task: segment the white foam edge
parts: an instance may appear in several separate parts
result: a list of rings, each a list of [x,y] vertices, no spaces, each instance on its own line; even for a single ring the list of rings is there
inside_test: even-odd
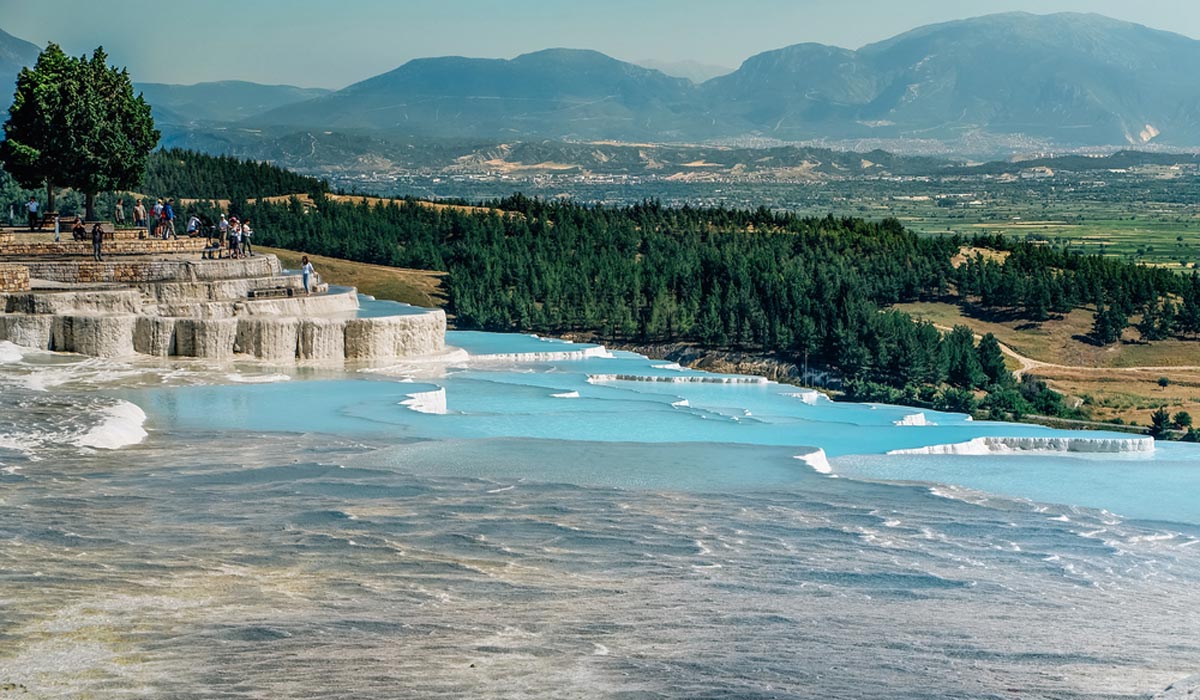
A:
[[[227,375],[230,381],[237,383],[252,384],[260,384],[286,382],[291,380],[290,375],[279,373],[274,374],[260,375],[253,375],[233,374]]]
[[[893,425],[903,427],[909,426],[914,427],[936,426],[937,424],[928,420],[926,414],[922,412],[916,412],[918,413],[908,414],[897,420],[893,421]]]
[[[832,474],[833,470],[823,449],[819,448],[812,452],[800,455],[796,455],[792,458],[803,462],[815,471],[822,474]]]
[[[1154,439],[1147,437],[1110,438],[1049,437],[1006,437],[984,436],[964,442],[888,451],[887,455],[998,455],[1035,452],[1056,453],[1105,453],[1109,454],[1132,453],[1152,453],[1155,449]]]
[[[378,374],[387,376],[402,377],[411,375],[418,370],[422,373],[427,373],[430,367],[457,365],[466,365],[470,359],[470,355],[464,349],[448,346],[443,351],[431,354],[406,357],[401,361],[379,366],[359,368],[358,372],[368,374]]]
[[[798,399],[807,405],[815,405],[819,402],[823,395],[819,392],[815,391],[804,391],[802,392],[790,392],[783,394],[785,396]]]
[[[597,358],[604,359],[611,359],[615,356],[604,346],[595,346],[577,350],[479,354],[468,354],[468,359],[473,363],[521,363],[544,362],[556,362],[582,360]]]
[[[24,358],[24,349],[10,341],[0,341],[0,364],[9,364],[19,362]]]
[[[551,394],[551,398],[568,399],[576,399],[581,397],[578,391],[567,391],[569,392],[555,393]]]
[[[406,399],[399,403],[415,412],[438,415],[444,415],[448,413],[445,388],[441,387],[431,391],[409,393]]]
[[[111,406],[102,409],[103,417],[97,425],[73,441],[78,446],[98,449],[113,450],[139,443],[148,435],[143,426],[147,417],[141,408],[130,402],[122,400]]]
[[[739,375],[728,375],[706,374],[674,376],[660,376],[629,374],[589,374],[587,378],[588,383],[592,384],[624,381],[628,382],[689,383],[712,384],[766,384],[770,381],[764,377],[758,377]]]

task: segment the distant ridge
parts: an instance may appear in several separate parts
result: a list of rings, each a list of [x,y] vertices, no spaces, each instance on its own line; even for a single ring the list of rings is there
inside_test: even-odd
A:
[[[238,121],[282,106],[315,98],[330,93],[327,89],[297,87],[288,85],[267,85],[244,81],[231,80],[183,85],[155,83],[136,83],[135,89],[141,91],[153,108],[156,120],[179,124],[208,121]]]
[[[690,81],[617,60],[592,50],[548,49],[506,60],[456,57],[416,59],[396,69],[319,98],[266,113],[251,121],[260,124],[344,128],[398,129],[421,135],[486,137],[534,134],[555,137],[637,138],[650,133],[683,138],[703,121]]]
[[[6,111],[12,100],[15,89],[15,81],[22,67],[33,64],[41,51],[37,46],[27,41],[20,39],[0,30],[0,108]]]
[[[1200,40],[1097,15],[1005,13],[928,25],[855,50],[808,42],[759,53],[731,72],[698,83],[588,50],[556,48],[528,53],[512,59],[445,57],[416,59],[337,91],[225,81],[190,86],[140,83],[170,144],[211,149],[247,143],[247,133],[291,138],[292,147],[310,155],[317,140],[337,141],[328,157],[353,150],[352,142],[409,143],[419,140],[460,140],[477,145],[537,141],[621,141],[625,143],[771,145],[803,143],[862,152],[873,150],[992,158],[1011,154],[1097,148],[1194,149],[1200,142]],[[0,82],[37,57],[37,47],[0,31]]]
[[[808,43],[752,56],[736,73],[707,82],[702,88],[723,119],[785,139],[821,137],[913,137],[951,139],[972,132],[1017,135],[1071,145],[1170,143],[1200,145],[1200,86],[1193,77],[1200,71],[1200,41],[1093,14],[1064,13],[1049,15],[1006,13],[925,26],[852,52]]]
[[[670,61],[650,59],[634,61],[635,64],[651,70],[657,70],[669,76],[684,78],[696,84],[702,83],[715,77],[731,73],[735,70],[729,67],[713,65],[690,60]]]
[[[455,57],[420,59],[326,96],[266,113],[252,120],[255,124],[400,130],[423,136],[491,138],[615,138],[681,142],[747,135],[789,141],[824,139],[909,139],[960,140],[1002,138],[1017,144],[1078,146],[1168,144],[1182,147],[1200,143],[1200,42],[1183,36],[1097,15],[1006,13],[925,26],[855,51],[809,42],[754,55],[737,70],[698,85],[591,51],[552,49],[501,61]]]

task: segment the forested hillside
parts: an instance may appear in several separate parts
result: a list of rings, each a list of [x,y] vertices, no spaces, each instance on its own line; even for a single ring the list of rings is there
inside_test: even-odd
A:
[[[178,149],[159,150],[151,155],[143,183],[145,193],[194,198],[240,200],[292,194],[309,194],[329,191],[325,181],[297,174],[269,164],[244,160],[226,156],[213,156]]]
[[[257,243],[363,262],[447,271],[451,311],[462,328],[550,333],[586,332],[600,339],[639,342],[686,342],[772,355],[832,370],[852,396],[969,411],[981,406],[1003,416],[1031,412],[1070,415],[1059,396],[1034,379],[1018,385],[1006,368],[994,337],[978,343],[966,327],[947,333],[887,307],[900,302],[948,299],[1035,321],[1088,304],[1098,309],[1094,343],[1113,342],[1134,315],[1145,340],[1200,333],[1200,278],[1000,237],[917,236],[894,219],[812,218],[760,209],[665,207],[652,200],[628,207],[589,206],[514,196],[475,208],[435,207],[413,200],[346,200],[327,195],[325,183],[265,165],[171,150],[154,156],[146,178],[147,193],[181,198],[232,199],[231,211],[255,222]],[[217,207],[198,203],[191,210],[215,219]],[[288,193],[305,194],[285,202],[258,199]],[[976,253],[963,260],[960,251],[969,243]]]

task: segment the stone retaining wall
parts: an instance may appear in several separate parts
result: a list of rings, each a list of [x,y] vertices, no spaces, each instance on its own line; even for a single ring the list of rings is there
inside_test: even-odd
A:
[[[30,276],[28,268],[24,265],[10,264],[0,264],[0,292],[8,293],[26,291],[30,289]]]
[[[155,239],[145,240],[105,240],[102,245],[102,255],[112,255],[199,254],[206,246],[205,239],[184,239],[166,240]],[[60,242],[0,242],[0,256],[22,258],[48,256],[91,256],[93,252],[91,241],[81,241],[65,240]]]
[[[188,282],[270,277],[281,273],[279,262],[274,256],[258,256],[253,258],[234,260],[154,260],[93,262],[89,261],[67,261],[57,260],[24,262],[32,278],[67,283],[86,283],[109,282],[132,284],[151,282]]]

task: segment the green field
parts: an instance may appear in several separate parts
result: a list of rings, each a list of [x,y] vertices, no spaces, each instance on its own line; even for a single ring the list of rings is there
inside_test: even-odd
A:
[[[895,212],[907,226],[919,232],[931,234],[961,233],[968,236],[978,233],[1000,233],[1010,237],[1045,241],[1056,246],[1065,245],[1078,252],[1119,256],[1128,260],[1163,266],[1177,270],[1194,269],[1200,261],[1200,216],[1193,207],[1180,205],[1147,207],[1126,203],[1090,203],[1073,207],[1048,207],[1016,204],[1001,208],[991,207],[984,211],[969,207],[948,211],[936,206],[904,208],[904,212]]]
[[[853,178],[799,182],[743,182],[683,183],[646,180],[636,186],[577,183],[438,183],[411,181],[396,184],[397,192],[455,196],[474,201],[511,194],[513,189],[544,198],[570,197],[581,201],[630,204],[650,197],[672,206],[723,206],[754,209],[760,206],[815,216],[854,216],[874,220],[895,216],[915,231],[931,234],[956,233],[966,235],[991,232],[1070,246],[1075,251],[1119,256],[1128,260],[1189,270],[1200,264],[1200,176],[1191,171],[1147,167],[1126,172],[1100,170],[1076,173],[1061,172],[1050,178],[1024,178],[1008,176]]]

